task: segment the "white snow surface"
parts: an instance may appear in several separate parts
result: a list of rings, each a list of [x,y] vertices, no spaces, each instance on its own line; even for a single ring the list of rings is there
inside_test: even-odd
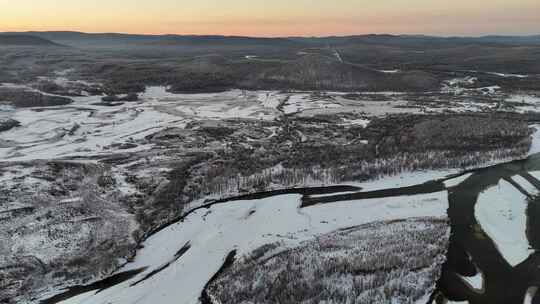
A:
[[[476,275],[472,277],[460,276],[459,277],[476,292],[479,293],[483,293],[484,291],[485,285],[484,287],[485,281],[484,276],[482,272],[480,270]]]
[[[388,102],[365,100],[350,100],[343,97],[343,93],[329,92],[322,96],[309,92],[290,92],[233,90],[219,93],[177,94],[167,92],[167,87],[147,87],[145,92],[140,94],[140,102],[128,102],[112,107],[100,104],[102,96],[74,97],[71,105],[43,108],[15,108],[3,105],[0,109],[0,119],[11,118],[20,122],[21,126],[1,133],[0,160],[15,161],[25,161],[39,159],[80,158],[111,154],[119,151],[123,153],[145,151],[151,149],[151,145],[138,144],[136,141],[167,128],[183,128],[190,122],[201,120],[216,120],[236,118],[263,120],[273,120],[284,114],[293,114],[307,116],[319,114],[344,113],[356,113],[362,115],[357,119],[343,119],[343,125],[367,126],[372,116],[382,116],[393,113],[421,113],[419,108],[406,108],[408,101],[399,99]],[[506,100],[510,102],[525,101],[524,105],[515,107],[517,111],[536,110],[540,111],[540,98],[532,95],[512,95]],[[450,110],[466,112],[482,110],[485,105],[480,106],[472,103],[455,104]],[[540,131],[533,134],[533,144],[530,154],[540,152]],[[23,89],[43,93],[28,86],[2,83],[2,87]],[[462,82],[475,82],[473,77],[448,81],[449,85],[456,85]],[[399,96],[400,92],[382,92],[391,96]],[[496,87],[474,89],[489,92]]]
[[[540,171],[528,171],[530,172],[527,172],[535,178],[540,180]]]
[[[535,128],[534,129],[534,131],[532,135],[532,142],[531,147],[528,154],[529,156],[533,154],[540,153],[540,125],[532,125],[531,127]]]
[[[530,287],[526,292],[525,298],[524,300],[524,304],[532,304],[533,302],[534,297],[537,295],[538,291],[539,288],[536,286],[532,286],[534,287]]]
[[[363,127],[367,127],[371,121],[372,120],[366,119],[344,119],[344,121],[343,125],[355,125]]]
[[[97,293],[93,291],[59,303],[96,304],[110,304],[153,303],[168,304],[197,303],[200,295],[206,283],[220,268],[229,252],[236,250],[239,257],[261,246],[279,241],[286,246],[294,247],[304,241],[339,229],[378,221],[425,217],[445,218],[448,205],[446,191],[424,195],[363,200],[320,205],[299,209],[301,195],[294,194],[277,196],[256,200],[230,202],[195,211],[186,217],[184,221],[172,225],[154,235],[144,242],[144,248],[139,251],[134,262],[127,265],[118,272],[148,267],[143,273],[128,281]],[[176,252],[189,242],[191,247],[182,257],[150,278],[132,287],[130,285],[161,266],[172,261]]]
[[[514,267],[526,260],[535,251],[530,248],[526,233],[527,221],[527,197],[505,180],[501,180],[498,185],[490,188],[480,194],[475,207],[475,216],[478,222],[484,231],[492,240],[501,254],[510,265]]]
[[[538,112],[540,111],[540,97],[532,95],[526,94],[512,94],[504,100],[507,103],[512,103],[512,107],[513,107],[515,112],[519,113]]]
[[[136,142],[147,136],[170,127],[182,128],[192,121],[232,119],[236,118],[262,120],[273,120],[284,114],[301,113],[305,112],[310,115],[329,110],[342,108],[344,113],[351,110],[350,106],[344,109],[340,102],[335,101],[331,98],[317,97],[308,92],[281,93],[274,91],[254,91],[234,90],[218,93],[184,94],[176,94],[168,92],[166,87],[147,87],[144,93],[139,94],[140,102],[127,102],[112,107],[101,103],[102,96],[73,97],[74,102],[70,105],[42,108],[15,108],[7,106],[0,107],[0,119],[10,118],[20,122],[21,126],[2,132],[2,144],[0,148],[0,159],[10,161],[24,161],[40,159],[53,159],[77,157],[81,158],[112,154],[118,152],[126,153],[143,151],[151,149],[152,145],[142,145]],[[5,87],[22,89],[46,94],[30,87],[22,85],[3,84]],[[346,123],[365,126],[370,120],[364,119],[346,121]],[[283,104],[282,110],[278,109]]]
[[[457,186],[473,175],[472,173],[468,173],[463,175],[462,175],[452,179],[450,179],[444,182],[445,186],[448,188],[454,187]]]
[[[286,114],[291,114],[303,112],[307,110],[316,110],[334,108],[340,108],[343,106],[336,102],[320,99],[322,100],[313,100],[310,94],[294,94],[289,96],[289,99],[285,103],[283,107],[283,112]]]
[[[143,103],[127,103],[118,107],[107,107],[92,104],[100,101],[101,96],[76,97],[73,104],[66,106],[50,107],[45,109],[33,108],[18,109],[13,113],[12,118],[20,122],[21,126],[2,133],[2,139],[8,142],[8,146],[0,149],[0,160],[19,161],[39,159],[48,159],[78,156],[87,156],[111,153],[111,144],[127,144],[174,124],[182,126],[187,121],[182,117],[171,115],[160,109],[157,104],[151,102]],[[125,152],[134,152],[149,149],[149,146],[139,145],[121,151]]]
[[[488,72],[488,74],[489,74],[506,78],[527,78],[528,76],[529,75],[513,74],[500,73],[494,72]]]
[[[382,177],[378,179],[365,182],[355,183],[348,183],[353,186],[361,187],[363,191],[372,191],[385,189],[407,187],[422,184],[430,181],[442,179],[448,176],[459,173],[459,169],[449,169],[447,170],[420,170],[413,172],[403,172],[396,175]]]
[[[97,104],[101,102],[101,96],[74,97],[71,105],[43,108],[0,109],[0,117],[15,119],[22,125],[2,133],[3,144],[0,148],[0,159],[10,161],[23,161],[39,159],[52,159],[72,157],[87,157],[118,152],[118,147],[123,145],[121,152],[136,152],[151,149],[151,145],[133,145],[136,141],[169,127],[185,127],[190,121],[210,119],[241,118],[273,120],[278,112],[275,108],[283,97],[271,92],[247,92],[236,90],[222,93],[202,94],[175,94],[167,92],[165,87],[148,87],[144,93],[140,94],[140,102],[129,102],[113,107]],[[261,102],[258,98],[265,93],[268,97],[266,103]],[[11,87],[33,89],[23,86],[5,85]]]
[[[512,180],[522,187],[528,194],[529,195],[534,196],[539,194],[539,190],[533,185],[528,181],[526,179],[519,175],[517,175],[512,177]]]

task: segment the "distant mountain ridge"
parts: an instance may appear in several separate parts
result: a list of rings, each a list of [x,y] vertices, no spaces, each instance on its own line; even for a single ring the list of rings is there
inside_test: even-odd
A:
[[[319,37],[308,38],[304,37],[293,37],[289,38],[300,41],[323,42],[335,45],[352,44],[367,44],[378,45],[401,46],[412,46],[416,45],[431,46],[445,46],[463,44],[490,44],[521,45],[525,44],[534,45],[540,45],[540,35],[522,36],[491,36],[469,37],[445,37],[421,35],[401,35],[379,34],[369,34],[367,35],[339,36]]]
[[[141,46],[150,45],[168,45],[172,46],[177,45],[187,45],[191,46],[204,45],[269,45],[292,46],[298,46],[300,42],[285,38],[270,38],[256,37],[234,36],[210,35],[147,35],[133,34],[111,33],[88,33],[64,31],[60,32],[34,32],[14,33],[16,32],[4,33],[9,35],[20,34],[29,35],[42,38],[62,44],[79,47],[82,46],[102,46],[106,45],[117,46],[125,45],[123,46],[137,45]]]
[[[516,45],[540,45],[540,35],[521,36],[493,35],[474,37],[444,37],[421,35],[403,35],[375,34],[344,36],[312,37],[278,37],[272,38],[237,36],[209,35],[175,35],[171,34],[163,35],[128,34],[116,33],[88,33],[69,31],[53,31],[37,32],[20,32],[0,33],[3,36],[20,36],[40,38],[58,44],[80,47],[99,46],[183,46],[222,45],[226,46],[249,45],[295,46],[304,45],[337,45],[360,44],[397,46],[425,46],[432,47],[462,44],[493,44]]]
[[[18,34],[0,33],[0,45],[5,46],[61,46],[61,45],[50,40],[41,37],[25,34]]]

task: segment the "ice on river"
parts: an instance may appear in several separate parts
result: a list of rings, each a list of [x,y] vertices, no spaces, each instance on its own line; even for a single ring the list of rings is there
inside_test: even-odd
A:
[[[535,251],[530,248],[528,239],[526,234],[527,224],[527,196],[522,193],[510,183],[502,179],[498,185],[489,188],[479,195],[475,208],[475,216],[478,222],[487,235],[492,239],[500,253],[509,264],[514,267],[526,260]]]
[[[412,196],[362,200],[320,205],[299,209],[301,196],[296,194],[276,196],[259,200],[237,201],[215,205],[207,209],[200,209],[187,216],[184,221],[172,225],[149,238],[132,262],[119,271],[124,271],[148,267],[145,272],[130,280],[105,290],[90,292],[60,303],[94,304],[153,303],[168,304],[197,303],[204,286],[222,265],[229,252],[236,250],[238,255],[243,255],[263,245],[280,241],[286,246],[295,247],[301,242],[338,229],[379,221],[426,217],[445,218],[448,205],[446,191],[436,193]],[[155,270],[170,263],[170,265],[146,280],[132,287],[129,286]],[[186,244],[190,244],[190,249],[175,262],[174,255]]]

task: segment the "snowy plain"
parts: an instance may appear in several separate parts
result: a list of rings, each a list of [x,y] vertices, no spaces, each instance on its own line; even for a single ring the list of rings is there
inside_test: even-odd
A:
[[[402,113],[420,113],[424,111],[439,112],[449,110],[457,112],[479,111],[496,107],[496,103],[457,102],[449,106],[424,109],[408,106],[409,102],[399,92],[373,93],[363,93],[366,98],[361,100],[352,100],[345,98],[345,93],[331,92],[321,95],[310,92],[290,92],[233,90],[220,93],[176,94],[167,91],[167,87],[154,86],[141,93],[137,102],[125,102],[112,107],[101,102],[102,96],[89,96],[73,97],[74,102],[70,105],[44,108],[14,108],[7,105],[1,105],[0,118],[9,118],[19,121],[21,125],[3,133],[0,142],[0,159],[10,161],[25,161],[38,159],[79,158],[87,158],[119,152],[125,153],[149,150],[153,146],[135,145],[135,141],[170,127],[181,128],[194,121],[232,119],[236,118],[269,121],[277,119],[282,115],[312,116],[319,114],[344,113],[354,113],[366,117],[361,119],[344,119],[344,124],[366,126],[373,117]],[[504,101],[516,104],[514,112],[540,111],[540,97],[522,94],[508,96]],[[470,84],[476,81],[474,76],[447,81],[447,90],[464,90],[459,86],[463,83]],[[29,86],[3,83],[0,87],[21,89],[51,95],[37,90]],[[391,103],[368,99],[368,97],[382,95],[392,99]],[[60,77],[53,80],[63,84],[68,80]],[[532,153],[540,150],[540,146],[533,146]],[[490,88],[486,91],[493,93],[494,88]]]

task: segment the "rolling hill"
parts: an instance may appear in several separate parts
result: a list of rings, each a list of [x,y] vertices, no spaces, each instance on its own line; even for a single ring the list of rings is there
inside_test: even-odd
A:
[[[61,46],[61,44],[56,43],[52,41],[39,37],[30,35],[20,34],[0,34],[0,46]]]

